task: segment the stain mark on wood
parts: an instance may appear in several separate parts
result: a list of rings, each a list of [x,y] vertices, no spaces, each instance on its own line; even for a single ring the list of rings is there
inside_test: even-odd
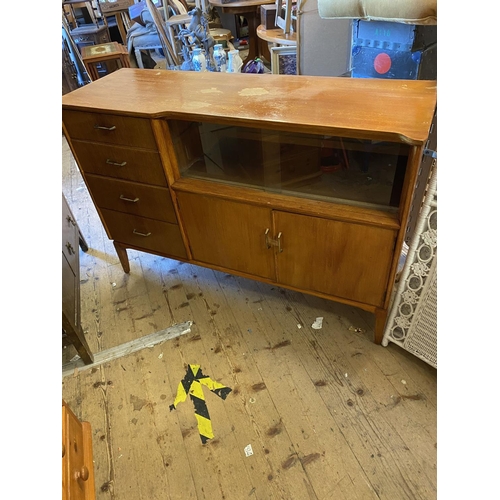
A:
[[[281,420],[278,424],[268,429],[266,433],[269,437],[273,437],[281,433],[282,429],[281,422]]]
[[[217,345],[214,350],[214,353],[220,353],[222,350],[221,346],[219,345]]]
[[[100,488],[100,489],[102,492],[106,492],[110,490],[111,485],[111,481],[108,481],[104,483],[103,484]]]
[[[303,466],[305,466],[316,460],[320,458],[321,455],[318,453],[312,453],[301,458],[300,460]]]
[[[201,335],[199,334],[198,334],[194,335],[195,336],[189,338],[188,340],[189,342],[193,342],[196,341],[201,340]]]
[[[296,455],[294,454],[286,459],[285,462],[282,463],[282,468],[286,470],[286,469],[290,469],[295,463],[297,459]]]
[[[233,373],[240,373],[242,371],[240,367],[236,366],[235,366],[233,371],[235,372]]]
[[[364,394],[364,390],[360,388],[360,390],[359,388],[356,392],[359,396],[363,396]]]
[[[346,403],[347,403],[347,405],[351,407],[354,406],[354,402],[350,399],[348,399]]]
[[[271,350],[273,350],[281,348],[287,346],[291,344],[291,341],[289,340],[285,340],[283,341],[278,343],[271,347],[266,347],[266,349]]]
[[[401,395],[401,398],[404,400],[424,400],[425,398],[425,396],[421,394],[416,394],[412,395]]]
[[[176,290],[182,288],[182,284],[179,283],[179,284],[174,285],[170,287],[170,290]],[[172,273],[173,270],[169,271]],[[177,273],[177,271],[174,272]]]
[[[162,394],[161,396],[160,394],[160,399],[163,400],[164,400],[168,397],[164,394]]]
[[[292,307],[288,305],[287,304],[286,309],[288,312],[292,311]]]
[[[189,306],[189,302],[185,302],[181,303],[178,307],[179,308],[177,309],[182,308]]]
[[[239,388],[235,387],[237,388],[234,388],[232,392],[233,392],[234,395],[238,395],[240,392]]]
[[[270,450],[266,448],[265,447],[264,452],[265,454],[269,454],[270,452]]]
[[[319,380],[314,382],[314,385],[318,387],[322,387],[328,385],[328,383],[324,380]]]
[[[270,473],[267,477],[268,480],[271,481],[273,480],[273,475],[271,474]]]
[[[153,313],[150,313],[146,314],[142,316],[135,318],[135,320],[140,320],[148,317],[152,317],[153,315]]]
[[[148,401],[140,398],[133,395],[130,395],[130,402],[133,406],[133,410],[135,411],[139,411],[145,406],[148,404]]]
[[[266,384],[263,382],[262,382],[252,385],[252,389],[257,392],[260,391],[264,390],[266,388]]]
[[[138,421],[138,419],[136,418],[134,418],[130,421],[135,425],[136,425]]]
[[[188,293],[186,296],[187,299],[189,300],[193,299],[196,295],[195,293]]]
[[[184,438],[190,435],[193,430],[194,429],[191,428],[187,429],[183,429],[181,432],[182,437]]]

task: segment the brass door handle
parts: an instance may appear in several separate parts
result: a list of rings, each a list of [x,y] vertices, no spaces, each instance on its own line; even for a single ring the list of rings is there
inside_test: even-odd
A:
[[[275,246],[278,247],[278,251],[279,253],[283,252],[283,248],[281,246],[281,240],[282,234],[283,233],[279,232],[276,239],[273,239],[269,237],[269,228],[266,228],[265,233],[265,240],[267,249],[271,249],[271,246]]]

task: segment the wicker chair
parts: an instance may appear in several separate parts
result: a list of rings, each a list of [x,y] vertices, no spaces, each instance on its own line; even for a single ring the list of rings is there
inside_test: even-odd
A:
[[[388,319],[382,342],[382,346],[387,346],[389,342],[393,342],[437,369],[437,169],[435,161],[433,170],[427,187],[427,191],[410,244],[408,253]]]

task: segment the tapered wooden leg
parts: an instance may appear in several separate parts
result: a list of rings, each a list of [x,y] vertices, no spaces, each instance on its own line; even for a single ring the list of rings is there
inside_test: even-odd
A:
[[[123,269],[126,274],[130,273],[130,268],[129,261],[127,253],[126,248],[120,245],[120,244],[113,241],[114,246],[121,264]]]
[[[374,339],[374,343],[380,345],[382,342],[383,337],[387,318],[388,314],[388,309],[377,309],[375,312],[375,324]]]

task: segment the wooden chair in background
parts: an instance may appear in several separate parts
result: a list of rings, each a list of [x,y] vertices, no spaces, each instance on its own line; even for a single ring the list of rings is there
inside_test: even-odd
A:
[[[111,41],[108,24],[106,18],[101,14],[98,1],[95,5],[91,0],[66,0],[61,3],[63,12],[71,28],[70,34],[80,51],[82,47],[90,45],[95,45]]]

